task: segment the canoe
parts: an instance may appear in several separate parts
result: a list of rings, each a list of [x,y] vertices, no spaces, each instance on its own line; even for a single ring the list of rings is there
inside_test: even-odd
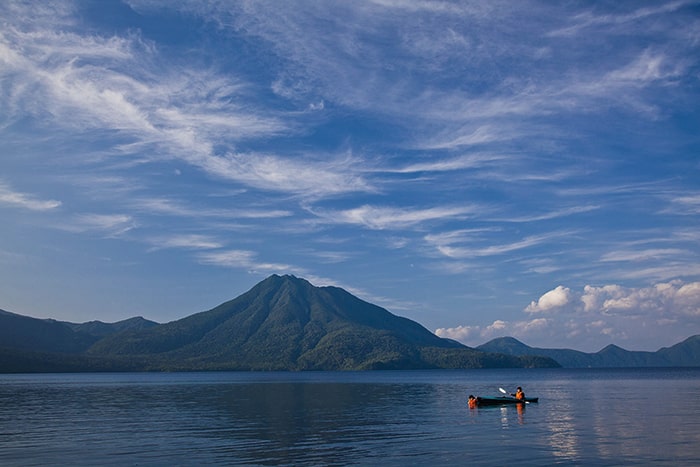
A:
[[[476,397],[476,406],[487,406],[498,405],[513,404],[534,403],[538,403],[538,397],[533,398],[517,399],[515,397],[505,396],[496,396],[492,397],[487,396],[483,397]]]

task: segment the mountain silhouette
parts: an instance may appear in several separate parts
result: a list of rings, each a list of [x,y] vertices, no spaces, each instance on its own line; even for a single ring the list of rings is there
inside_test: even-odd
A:
[[[456,368],[558,366],[553,360],[543,357],[523,357],[478,351],[451,340],[440,338],[414,321],[394,315],[383,308],[364,301],[338,287],[317,287],[298,277],[272,275],[245,293],[208,311],[198,313],[173,322],[152,326],[132,327],[120,332],[111,332],[100,338],[95,335],[103,326],[73,325],[74,332],[82,336],[92,329],[93,343],[73,358],[75,368],[83,364],[93,370],[102,366],[106,369],[187,371],[192,370],[356,370],[379,369]],[[58,361],[55,353],[22,358]],[[48,352],[49,348],[45,346],[38,350]]]
[[[612,344],[595,353],[588,353],[567,349],[551,349],[531,347],[511,337],[503,337],[494,339],[476,348],[488,352],[496,352],[516,356],[543,356],[553,359],[563,367],[568,368],[598,368],[631,367],[693,367],[700,366],[700,335],[695,335],[671,347],[662,348],[655,352],[639,351],[629,351]]]

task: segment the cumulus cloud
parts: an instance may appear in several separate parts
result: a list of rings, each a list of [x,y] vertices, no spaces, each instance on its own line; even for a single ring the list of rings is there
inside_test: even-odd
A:
[[[562,307],[568,304],[571,298],[571,289],[561,286],[561,285],[541,296],[536,302],[532,301],[525,310],[526,312],[533,313],[545,312]]]
[[[548,347],[557,346],[595,352],[611,342],[623,346],[626,341],[647,342],[651,333],[659,340],[665,335],[672,336],[663,345],[671,345],[690,335],[696,334],[700,326],[700,282],[685,282],[678,280],[637,288],[620,286],[615,284],[599,286],[586,285],[580,292],[560,285],[544,294],[537,300],[533,300],[523,311],[535,318],[511,321],[497,320],[488,325],[461,325],[450,328],[439,328],[435,332],[438,336],[451,338],[472,346],[478,345],[496,337],[512,336],[534,346],[539,342],[546,342]],[[638,350],[657,350],[657,347]]]
[[[477,336],[481,336],[481,329],[477,326],[471,326],[461,325],[456,327],[450,328],[439,328],[435,330],[435,334],[440,337],[445,338],[466,342]]]

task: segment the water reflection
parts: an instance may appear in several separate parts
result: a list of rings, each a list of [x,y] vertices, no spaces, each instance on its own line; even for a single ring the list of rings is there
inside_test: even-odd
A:
[[[548,438],[550,448],[554,456],[566,460],[574,460],[579,458],[580,454],[580,450],[575,421],[571,403],[572,401],[565,400],[554,402],[556,405],[556,410],[548,413],[547,424],[550,432]]]
[[[700,370],[685,379],[626,379],[618,373],[561,372],[461,372],[362,374],[354,376],[320,374],[312,381],[300,381],[306,375],[185,375],[45,376],[33,378],[0,376],[0,465],[134,465],[138,464],[317,465],[378,464],[500,465],[537,464],[615,465],[630,464],[700,465],[700,409],[690,402],[700,391]],[[526,382],[531,392],[540,396],[540,404],[518,405],[469,409],[465,400],[469,393],[489,393],[511,375],[513,380]],[[663,404],[658,404],[658,395],[665,395]]]
[[[405,443],[424,434],[414,422],[416,414],[405,410],[409,407],[415,407],[415,398],[432,399],[432,386],[413,387],[410,392],[404,392],[405,387],[393,385],[331,384],[291,383],[287,384],[252,384],[194,388],[188,393],[179,393],[174,402],[180,415],[187,419],[203,414],[201,402],[205,402],[206,416],[201,420],[208,431],[193,430],[208,439],[216,438],[220,447],[217,454],[244,462],[286,463],[292,460],[327,464],[342,463],[352,459],[373,457],[380,442],[384,450],[388,445]],[[200,401],[200,406],[194,407],[189,403],[193,400]]]
[[[509,422],[508,417],[508,408],[505,406],[501,406],[500,409],[501,421],[501,425],[503,429],[508,429]]]

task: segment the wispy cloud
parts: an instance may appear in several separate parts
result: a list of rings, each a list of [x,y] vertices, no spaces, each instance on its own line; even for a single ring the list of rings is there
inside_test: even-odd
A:
[[[128,232],[137,227],[137,223],[131,216],[124,214],[108,214],[85,213],[75,215],[69,222],[59,225],[58,228],[64,230],[77,233],[90,232],[95,232],[110,236],[119,236]]]
[[[331,156],[324,159],[313,157],[290,158],[269,154],[251,154],[231,153],[221,157],[207,157],[201,161],[202,167],[210,173],[219,177],[237,181],[256,188],[271,191],[284,192],[316,198],[354,192],[371,192],[376,190],[362,176],[362,172],[355,168],[360,165],[358,161],[346,156],[338,157]]]
[[[453,235],[447,235],[429,236],[425,238],[438,252],[447,257],[453,259],[463,259],[501,255],[512,252],[533,247],[551,242],[553,239],[570,236],[572,231],[556,231],[542,234],[526,236],[516,241],[498,244],[491,244],[483,245],[487,241],[482,238],[473,238],[466,230],[467,236],[460,233]],[[473,245],[478,241],[479,245]]]
[[[220,155],[216,145],[231,147],[232,143],[254,137],[272,136],[296,131],[292,115],[284,121],[246,102],[249,86],[234,77],[196,68],[159,68],[156,50],[138,36],[105,38],[50,31],[25,31],[14,29],[0,43],[5,70],[3,74],[11,90],[14,112],[19,119],[27,111],[51,113],[54,124],[73,131],[110,130],[119,132],[121,141],[115,146],[123,155],[154,160],[179,159],[204,171],[211,176],[231,180],[260,189],[318,196],[373,189],[354,169],[356,162],[346,157],[283,157],[273,154],[227,152]]]
[[[444,157],[434,156],[425,161],[417,162],[404,166],[398,166],[379,169],[379,171],[398,173],[441,172],[447,172],[471,169],[477,169],[496,165],[500,162],[511,159],[511,156],[498,154],[478,153],[476,154],[468,154],[456,157]]]
[[[666,249],[624,250],[606,253],[599,259],[604,262],[636,262],[676,257],[684,255],[689,255],[692,253],[686,250],[675,248],[666,248]]]
[[[613,31],[620,31],[617,33],[624,33],[624,25],[636,22],[643,19],[656,16],[675,11],[689,5],[693,5],[693,2],[687,1],[679,1],[650,7],[641,7],[633,11],[620,14],[596,14],[593,10],[575,15],[570,18],[571,25],[563,28],[557,29],[548,33],[549,36],[557,37],[564,36],[575,36],[582,33],[587,33],[589,29],[593,28],[614,26]]]
[[[224,245],[216,239],[210,236],[198,234],[190,234],[186,235],[177,235],[166,237],[156,237],[151,239],[151,243],[154,244],[154,250],[170,248],[179,248],[196,250],[207,249],[215,249],[222,248]]]
[[[501,222],[526,223],[560,218],[588,212],[600,209],[600,206],[594,205],[588,205],[586,206],[577,206],[555,210],[540,214],[534,213],[527,216],[522,216],[500,219]]]
[[[470,206],[464,207],[457,206],[453,207],[448,206],[423,209],[399,208],[380,206],[365,205],[360,207],[344,210],[326,210],[316,209],[311,212],[332,223],[360,225],[375,230],[382,230],[403,229],[415,226],[422,223],[432,221],[443,221],[449,219],[462,219],[474,214],[475,208]]]
[[[210,265],[247,270],[252,273],[265,274],[286,274],[284,273],[298,274],[304,271],[287,264],[274,263],[259,261],[257,253],[247,250],[222,250],[204,253],[200,253],[197,257],[200,263]]]
[[[55,209],[61,206],[62,202],[55,200],[42,200],[30,194],[15,191],[8,185],[0,181],[0,204],[4,204],[9,206],[26,209],[34,211],[47,211]]]
[[[0,1],[0,138],[2,142],[0,206],[7,215],[7,244],[33,252],[30,240],[56,232],[23,233],[41,222],[98,241],[108,257],[116,236],[150,252],[150,262],[181,255],[212,270],[228,288],[232,275],[290,273],[339,286],[416,313],[419,308],[438,310],[462,326],[453,331],[472,335],[511,331],[527,335],[616,334],[622,327],[601,318],[589,322],[560,319],[554,308],[521,318],[489,315],[489,324],[460,321],[462,305],[449,288],[457,281],[484,292],[470,304],[474,310],[521,309],[532,301],[542,310],[559,295],[554,286],[567,283],[571,297],[583,283],[617,284],[639,289],[679,279],[693,283],[700,275],[695,218],[700,211],[694,155],[699,44],[695,1],[611,5],[531,1],[481,2],[370,0],[347,2],[203,2],[196,0],[129,0],[111,3],[115,16],[100,14],[80,1],[48,0],[40,2]],[[416,305],[424,283],[445,302]],[[531,291],[547,284],[554,292],[541,302]],[[404,276],[406,288],[385,279]],[[191,270],[171,271],[187,281]]]
[[[132,207],[138,211],[154,215],[164,215],[187,218],[209,218],[232,219],[258,219],[279,218],[288,217],[293,215],[292,211],[279,209],[229,208],[216,208],[195,206],[190,203],[163,197],[152,197],[150,198],[134,198],[130,203]]]
[[[687,193],[687,194],[675,197],[670,200],[670,206],[662,211],[664,213],[669,213],[687,215],[695,215],[700,214],[700,193]]]

